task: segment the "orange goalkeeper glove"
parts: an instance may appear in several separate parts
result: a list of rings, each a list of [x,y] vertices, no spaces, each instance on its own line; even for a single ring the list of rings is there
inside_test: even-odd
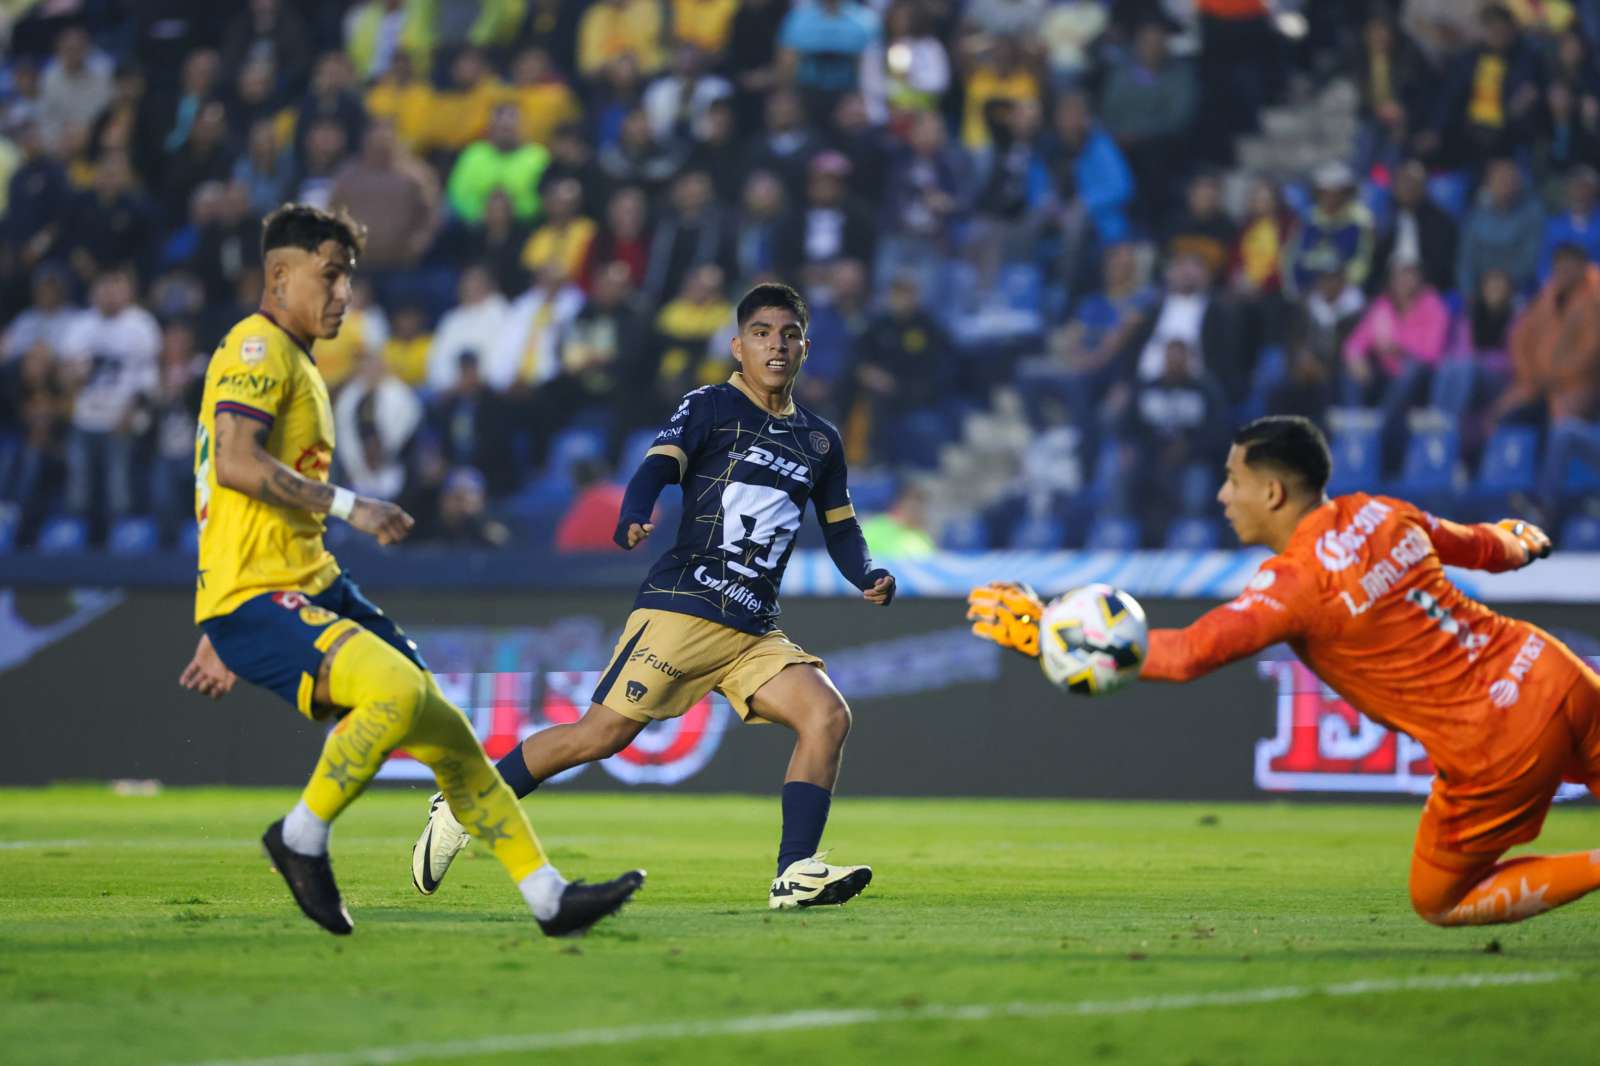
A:
[[[1039,621],[1045,605],[1035,592],[1025,584],[1006,582],[992,582],[969,591],[967,619],[973,622],[972,633],[1002,646],[1035,658],[1039,655]]]
[[[1545,558],[1551,553],[1552,547],[1550,539],[1539,527],[1525,521],[1507,518],[1496,523],[1498,528],[1508,533],[1522,545],[1525,553],[1523,566],[1527,566],[1537,559]]]

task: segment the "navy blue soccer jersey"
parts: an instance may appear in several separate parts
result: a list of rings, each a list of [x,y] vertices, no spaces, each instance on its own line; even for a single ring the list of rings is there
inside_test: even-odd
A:
[[[655,562],[637,597],[635,607],[686,613],[758,636],[776,627],[779,588],[808,500],[825,524],[853,518],[841,437],[833,424],[794,404],[785,415],[773,415],[756,402],[737,372],[729,383],[704,387],[687,394],[649,452],[678,460],[684,508],[674,547]]]

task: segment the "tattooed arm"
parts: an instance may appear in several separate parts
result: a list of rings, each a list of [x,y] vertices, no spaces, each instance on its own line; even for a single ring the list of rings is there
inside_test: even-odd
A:
[[[218,411],[216,415],[217,437],[215,463],[218,484],[273,506],[316,513],[328,513],[335,502],[336,487],[328,483],[305,477],[272,456],[265,447],[271,428],[245,416]],[[373,536],[384,545],[405,539],[414,524],[410,515],[393,503],[358,495],[347,521],[356,528]]]

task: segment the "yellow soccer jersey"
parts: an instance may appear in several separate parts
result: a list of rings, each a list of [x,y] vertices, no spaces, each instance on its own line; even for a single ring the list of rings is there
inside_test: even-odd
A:
[[[200,530],[195,621],[229,613],[251,597],[270,591],[294,590],[313,595],[327,589],[340,570],[322,541],[326,518],[319,514],[267,504],[217,484],[214,460],[217,414],[229,412],[268,425],[267,452],[305,477],[327,482],[334,443],[334,424],[328,391],[309,351],[267,315],[259,312],[237,324],[214,353],[207,371],[195,450],[196,518]]]

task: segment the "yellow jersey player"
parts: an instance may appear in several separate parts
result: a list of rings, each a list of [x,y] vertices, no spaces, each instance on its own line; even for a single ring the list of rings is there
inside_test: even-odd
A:
[[[639,870],[600,885],[568,884],[547,860],[517,800],[493,767],[463,714],[445,699],[411,640],[344,575],[322,541],[327,516],[332,515],[387,544],[406,538],[413,521],[399,506],[329,484],[334,435],[328,391],[313,358],[313,342],[337,336],[350,296],[351,279],[364,230],[350,218],[296,203],[274,210],[264,222],[261,246],[267,283],[260,310],[236,325],[214,353],[207,372],[195,451],[196,516],[200,531],[195,620],[204,633],[180,683],[217,699],[240,678],[271,690],[313,720],[334,722],[310,781],[292,811],[267,829],[262,844],[305,915],[333,934],[353,931],[327,858],[331,824],[372,779],[391,750],[401,746],[432,769],[447,801],[466,830],[488,847],[515,881],[545,934],[579,932],[620,907],[644,882]]]

